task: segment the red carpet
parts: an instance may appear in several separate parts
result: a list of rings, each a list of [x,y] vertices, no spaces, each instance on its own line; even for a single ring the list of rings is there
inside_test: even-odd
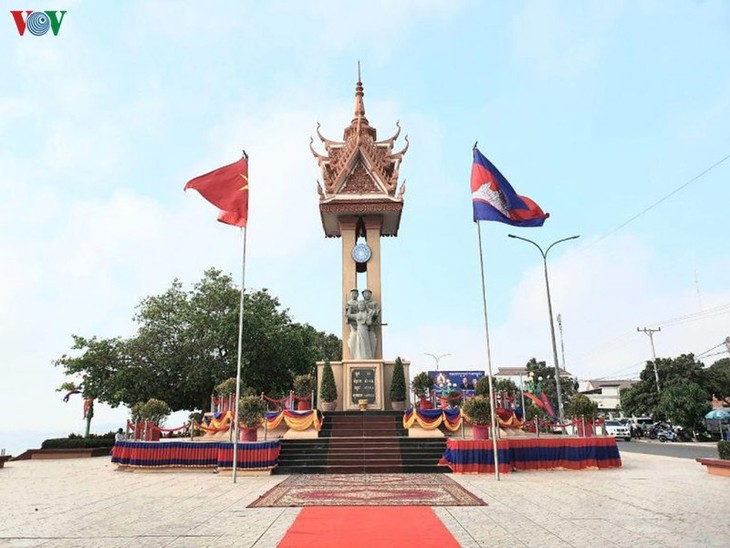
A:
[[[356,506],[486,506],[486,503],[468,491],[445,474],[297,474],[292,475],[250,504],[248,508],[270,507],[343,506],[347,507]]]
[[[304,507],[284,537],[278,547],[289,548],[311,547],[324,548],[393,547],[416,546],[423,548],[458,548],[459,544],[435,514],[431,508],[419,506],[379,507]]]

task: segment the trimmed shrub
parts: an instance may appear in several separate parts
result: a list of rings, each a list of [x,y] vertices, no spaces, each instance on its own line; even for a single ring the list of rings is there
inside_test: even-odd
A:
[[[411,383],[411,387],[415,394],[419,397],[428,397],[430,391],[434,384],[433,379],[429,376],[427,372],[421,372],[414,377]]]
[[[134,423],[145,420],[153,421],[157,426],[161,426],[164,424],[164,420],[170,415],[171,410],[168,404],[163,401],[152,398],[145,402],[139,402],[131,407],[131,418]]]
[[[718,441],[718,448],[719,458],[725,460],[730,460],[730,441]]]
[[[332,368],[329,360],[325,360],[322,371],[322,378],[320,388],[320,399],[324,402],[336,402],[338,396],[336,384]]]
[[[236,377],[232,377],[225,380],[215,386],[214,391],[217,395],[223,397],[231,395],[236,393]]]
[[[294,378],[294,390],[297,396],[301,398],[305,398],[310,396],[312,391],[316,390],[316,382],[313,376],[309,374],[305,374],[303,375],[299,375]]]
[[[489,388],[489,376],[479,377],[476,387],[475,392],[475,396],[480,396],[488,398],[490,393]]]
[[[252,396],[245,396],[239,399],[239,407],[238,412],[241,425],[246,428],[251,428],[258,427],[262,422],[266,409],[264,401],[260,397]]]
[[[111,448],[114,444],[114,438],[104,438],[99,437],[95,438],[90,438],[86,439],[82,438],[57,438],[44,440],[41,445],[41,449],[80,449],[103,448]]]
[[[462,406],[462,411],[471,421],[475,425],[491,425],[491,411],[489,399],[481,396],[476,396],[467,400],[466,400]]]
[[[406,399],[406,387],[404,370],[401,358],[397,357],[395,361],[390,389],[390,400],[393,402],[404,402]]]

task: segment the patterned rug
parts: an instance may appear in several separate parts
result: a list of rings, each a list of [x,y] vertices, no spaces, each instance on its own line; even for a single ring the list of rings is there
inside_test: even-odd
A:
[[[249,508],[268,507],[343,506],[486,506],[486,503],[443,474],[304,474],[291,476],[270,490],[248,506]]]

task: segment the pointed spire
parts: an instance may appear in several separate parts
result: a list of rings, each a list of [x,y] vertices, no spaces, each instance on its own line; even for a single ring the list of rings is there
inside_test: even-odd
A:
[[[365,110],[363,98],[364,97],[363,86],[361,79],[361,72],[360,63],[358,60],[358,78],[356,86],[355,99],[355,104],[354,117],[352,121],[352,125],[361,120],[365,125],[369,125],[367,118],[365,116]]]

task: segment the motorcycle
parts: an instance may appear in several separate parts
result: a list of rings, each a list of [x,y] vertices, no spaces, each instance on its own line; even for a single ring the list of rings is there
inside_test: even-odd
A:
[[[666,428],[658,431],[657,434],[657,439],[661,442],[671,441],[673,442],[677,441],[677,436],[675,432],[670,428]]]

